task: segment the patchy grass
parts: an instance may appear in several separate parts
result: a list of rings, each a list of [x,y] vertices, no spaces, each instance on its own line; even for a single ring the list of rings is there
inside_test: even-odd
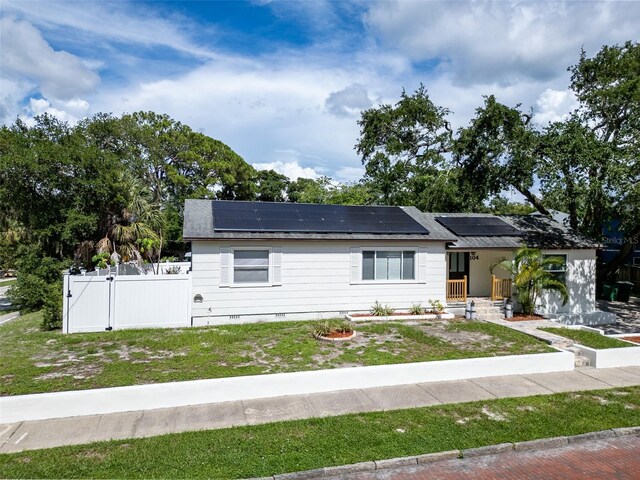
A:
[[[0,287],[7,286],[14,284],[17,280],[16,278],[8,278],[10,279],[6,279],[0,280]]]
[[[310,322],[284,322],[197,328],[126,330],[95,333],[64,335],[58,332],[39,332],[41,314],[27,314],[16,321],[0,326],[0,392],[4,395],[12,395],[152,383],[370,365],[375,365],[554,351],[537,339],[504,327],[477,321],[441,321],[412,325],[397,323],[374,323],[356,324],[357,335],[352,341],[336,344],[318,341],[312,337],[314,325]]]
[[[617,389],[521,398],[505,399],[384,412],[358,414],[168,435],[141,439],[123,440],[0,455],[0,478],[242,478],[263,476],[322,467],[457,449],[465,449],[500,443],[532,440],[540,438],[579,434],[603,429],[640,425],[640,386]]]
[[[598,333],[585,330],[577,330],[559,327],[549,327],[545,328],[541,328],[541,330],[571,339],[587,347],[598,349],[631,347],[635,345],[621,341],[615,338],[607,337]]]

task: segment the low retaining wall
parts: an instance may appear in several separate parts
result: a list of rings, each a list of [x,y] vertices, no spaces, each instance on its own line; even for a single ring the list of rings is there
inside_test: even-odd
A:
[[[574,353],[559,351],[549,353],[465,359],[299,372],[212,379],[121,387],[5,397],[0,397],[0,423],[89,415],[163,408],[292,395],[429,382],[477,378],[482,377],[569,371],[574,370]]]
[[[619,348],[595,349],[581,345],[576,343],[582,354],[589,359],[589,365],[598,368],[608,368],[634,366],[640,366],[640,346],[634,346]]]

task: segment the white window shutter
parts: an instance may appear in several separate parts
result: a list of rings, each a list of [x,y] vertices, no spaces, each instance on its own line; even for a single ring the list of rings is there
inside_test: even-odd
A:
[[[421,283],[426,283],[427,275],[427,268],[426,264],[427,260],[427,248],[419,248],[418,253],[418,281]]]
[[[273,273],[272,285],[282,285],[282,247],[273,247],[272,250],[272,275]]]
[[[350,282],[353,283],[361,281],[360,264],[361,252],[360,248],[350,248]]]
[[[231,284],[232,267],[231,269],[232,257],[231,251],[228,247],[220,248],[220,287],[227,287]]]

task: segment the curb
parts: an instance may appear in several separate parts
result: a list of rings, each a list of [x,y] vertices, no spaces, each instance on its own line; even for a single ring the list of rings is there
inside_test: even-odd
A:
[[[293,480],[314,479],[323,477],[390,469],[407,466],[414,466],[449,460],[461,460],[468,458],[514,452],[532,451],[557,448],[609,438],[635,435],[640,436],[640,426],[609,429],[570,436],[565,436],[545,438],[529,441],[510,443],[505,443],[462,450],[454,450],[421,455],[369,461],[338,466],[334,466],[281,474],[265,477],[256,478],[248,480]]]

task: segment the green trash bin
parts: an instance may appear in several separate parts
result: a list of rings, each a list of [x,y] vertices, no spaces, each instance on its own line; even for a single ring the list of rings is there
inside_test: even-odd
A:
[[[617,281],[616,286],[618,291],[617,294],[617,300],[623,302],[629,302],[631,292],[634,286],[633,282],[625,281]]]
[[[617,296],[618,290],[614,285],[608,284],[604,284],[603,287],[603,298],[608,301],[615,301]]]

